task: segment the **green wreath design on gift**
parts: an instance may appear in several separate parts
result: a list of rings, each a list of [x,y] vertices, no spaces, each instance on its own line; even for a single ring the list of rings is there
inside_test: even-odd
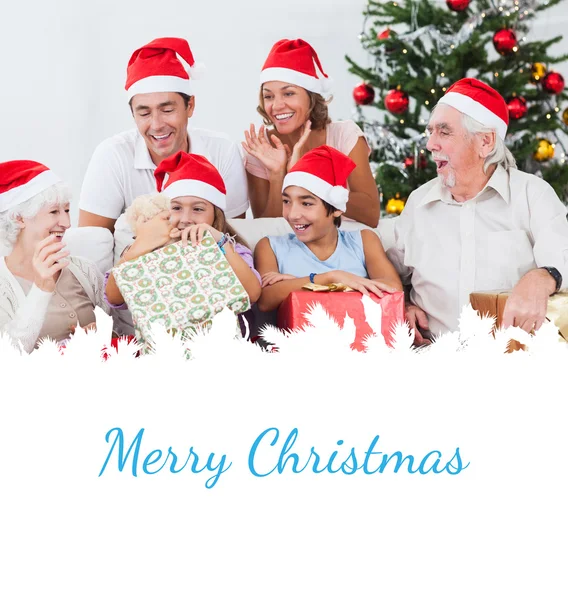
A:
[[[181,280],[185,280],[191,277],[191,273],[189,270],[185,269],[184,269],[177,274],[177,278]]]
[[[161,271],[168,274],[172,274],[182,269],[183,265],[183,260],[179,257],[170,257],[163,259],[160,263],[160,267]]]
[[[191,302],[194,304],[203,304],[206,300],[205,296],[202,294],[197,294],[191,298]]]
[[[185,303],[181,301],[175,301],[170,304],[169,308],[169,312],[173,314],[174,313],[178,312],[178,311],[186,309],[187,307],[186,303]]]
[[[135,303],[140,306],[149,306],[154,303],[157,299],[157,293],[153,290],[142,290],[135,295],[134,298]]]
[[[217,303],[222,302],[225,300],[225,295],[219,292],[214,292],[210,295],[209,300],[209,304],[213,305]]]
[[[209,276],[212,272],[208,269],[204,268],[198,268],[194,273],[194,279],[197,281]]]
[[[153,325],[158,324],[158,325],[162,325],[167,328],[171,326],[171,320],[170,318],[167,314],[163,313],[161,314],[152,316],[149,320],[149,323]]]
[[[152,280],[146,277],[141,279],[137,282],[138,287],[143,288],[147,288],[151,286],[152,284]]]
[[[209,308],[201,306],[198,306],[188,311],[188,318],[191,322],[196,323],[200,323],[204,320],[210,319],[211,313]]]
[[[220,273],[213,278],[212,283],[213,287],[217,289],[226,289],[235,283],[235,278],[232,274],[228,273]]]
[[[124,279],[128,281],[133,282],[137,280],[144,275],[144,269],[142,265],[133,265],[124,269],[121,274]]]
[[[235,296],[239,296],[244,294],[245,291],[242,285],[239,284],[230,289],[230,293]]]
[[[201,244],[204,247],[210,247],[216,243],[210,233],[209,235],[207,235],[202,239]]]
[[[235,299],[228,303],[227,305],[233,312],[238,313],[242,312],[248,308],[248,303],[246,300],[240,299]]]
[[[166,310],[166,305],[163,303],[159,302],[159,303],[154,304],[151,308],[152,311],[157,313],[162,312]]]
[[[134,286],[133,286],[130,284],[122,283],[120,289],[123,295],[134,291]]]
[[[141,309],[135,308],[131,310],[131,315],[133,318],[133,320],[137,321],[141,319],[144,319],[146,315],[146,312]]]
[[[219,271],[224,271],[228,269],[229,268],[229,264],[228,262],[223,260],[224,261],[221,261],[215,265],[215,269]]]
[[[177,253],[179,251],[178,250],[175,244],[171,244],[163,248],[163,253],[166,255],[171,256]]]
[[[198,260],[200,264],[207,265],[211,265],[215,263],[219,259],[218,250],[215,248],[210,248],[200,252],[198,256]]]
[[[155,288],[160,289],[172,283],[172,281],[171,277],[167,276],[161,276],[156,279]]]
[[[185,281],[178,284],[173,288],[173,295],[178,298],[186,298],[191,295],[196,293],[197,289],[195,282],[190,280],[191,281]]]

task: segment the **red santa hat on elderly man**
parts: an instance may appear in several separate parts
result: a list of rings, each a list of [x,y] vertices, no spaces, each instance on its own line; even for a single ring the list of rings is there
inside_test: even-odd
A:
[[[494,128],[501,139],[505,139],[509,122],[509,113],[507,105],[504,99],[495,89],[481,81],[473,78],[464,78],[451,85],[443,97],[439,100],[438,104],[446,104],[469,116],[487,127]]]
[[[199,155],[178,151],[177,153],[161,161],[154,173],[158,190],[171,199],[183,196],[194,196],[205,199],[224,211],[226,207],[226,190],[224,182],[218,170],[204,157]]]
[[[297,186],[305,188],[335,208],[344,212],[348,201],[349,192],[347,186],[347,180],[356,165],[348,156],[329,146],[323,145],[308,152],[290,169],[284,179],[283,186],[283,191],[290,186]]]
[[[131,56],[127,69],[127,78],[125,86],[129,100],[135,95],[141,93],[166,92],[176,92],[193,95],[190,79],[199,79],[205,69],[203,65],[196,63],[187,41],[180,38],[158,38],[138,49]],[[187,67],[183,65],[181,59],[186,63]]]
[[[34,161],[26,160],[17,160],[0,163],[0,212],[12,209],[23,203],[57,183],[62,181],[56,174],[45,166]]]
[[[274,44],[262,68],[260,79],[260,85],[270,81],[281,81],[302,87],[310,91],[324,95],[330,92],[332,81],[324,71],[317,54],[310,44],[301,39],[292,40],[284,39]]]

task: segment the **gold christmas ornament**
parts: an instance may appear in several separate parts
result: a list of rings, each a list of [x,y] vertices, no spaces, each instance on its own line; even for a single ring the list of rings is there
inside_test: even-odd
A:
[[[564,124],[568,126],[568,108],[564,110],[562,114],[562,117]]]
[[[535,63],[531,65],[531,80],[535,83],[540,82],[546,74],[546,68],[544,63]]]
[[[537,148],[534,154],[534,158],[539,162],[544,162],[554,157],[554,146],[549,140],[545,139],[539,139],[538,142]]]
[[[393,214],[400,215],[404,208],[406,199],[401,199],[400,193],[396,193],[394,198],[388,199],[385,210],[387,214]]]

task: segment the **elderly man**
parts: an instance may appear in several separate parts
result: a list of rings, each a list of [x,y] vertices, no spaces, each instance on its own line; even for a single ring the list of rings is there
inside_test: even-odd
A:
[[[195,102],[190,77],[195,79],[197,69],[188,42],[179,38],[159,38],[136,50],[129,61],[127,72],[126,91],[136,128],[116,135],[102,142],[96,149],[87,170],[81,191],[79,225],[107,227],[112,233],[118,218],[137,196],[156,192],[154,172],[159,162],[181,150],[205,156],[220,171],[227,190],[226,216],[230,218],[244,216],[249,204],[244,165],[237,146],[223,135],[205,130],[188,127],[188,121],[194,112]]]
[[[410,285],[407,319],[414,330],[416,344],[426,343],[434,335],[457,329],[459,316],[472,291],[512,289],[503,315],[503,326],[517,325],[527,331],[540,328],[545,319],[548,297],[560,289],[563,280],[568,282],[568,225],[565,208],[549,184],[537,177],[517,170],[514,159],[504,144],[508,123],[508,108],[499,93],[481,81],[466,78],[452,85],[433,111],[427,128],[429,139],[427,146],[437,167],[438,177],[412,192],[396,225],[394,246],[387,253],[401,275],[403,282]]]

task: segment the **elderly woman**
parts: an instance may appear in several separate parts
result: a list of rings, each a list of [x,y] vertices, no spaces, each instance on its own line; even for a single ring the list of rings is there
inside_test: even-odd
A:
[[[328,115],[327,102],[324,98],[329,88],[329,78],[323,71],[315,50],[306,41],[284,39],[274,45],[263,67],[258,112],[262,115],[265,126],[272,126],[268,133],[263,125],[257,134],[253,124],[246,133],[243,147],[246,152],[246,162],[252,211],[255,217],[282,217],[282,183],[289,169],[308,151],[323,145],[332,147],[348,156],[357,165],[348,180],[349,200],[345,220],[355,220],[372,227],[377,227],[380,211],[380,205],[377,186],[370,169],[369,158],[370,149],[362,131],[353,121],[332,122]]]
[[[70,190],[48,167],[32,161],[11,161],[0,164],[0,243],[9,253],[0,259],[0,332],[7,333],[28,352],[32,351],[40,339],[47,337],[59,342],[68,338],[78,324],[82,327],[95,327],[94,307],[99,306],[108,312],[103,297],[102,276],[94,265],[82,259],[70,257],[63,240],[64,233],[70,227],[69,210]]]

